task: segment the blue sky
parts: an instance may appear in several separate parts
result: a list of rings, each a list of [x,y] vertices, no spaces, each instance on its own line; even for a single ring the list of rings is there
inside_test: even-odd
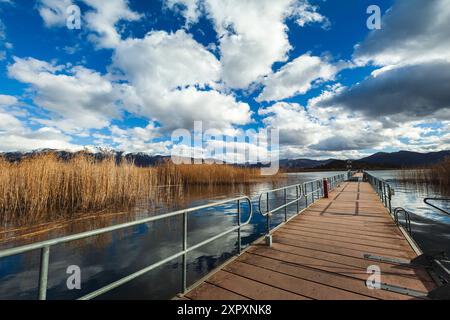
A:
[[[445,0],[351,0],[345,1],[307,0],[155,0],[149,1],[127,0],[0,0],[0,151],[32,150],[42,148],[71,149],[104,147],[131,152],[166,154],[183,147],[170,140],[174,130],[185,128],[191,131],[195,121],[201,121],[203,129],[216,129],[230,137],[242,137],[249,128],[257,132],[272,128],[279,130],[281,157],[298,158],[354,158],[380,151],[412,150],[425,152],[450,149],[450,10]],[[382,13],[381,30],[369,30],[366,23],[370,15],[366,11],[370,5],[378,5]],[[81,29],[69,29],[67,8],[77,5],[81,13]],[[236,146],[236,150],[262,147],[245,142]]]

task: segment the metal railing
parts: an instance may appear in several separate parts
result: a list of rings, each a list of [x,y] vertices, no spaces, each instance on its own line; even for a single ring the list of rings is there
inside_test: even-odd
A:
[[[340,183],[346,180],[346,174],[341,174],[318,180],[315,180],[303,183],[266,191],[260,194],[258,201],[258,209],[260,214],[266,218],[266,230],[267,234],[270,234],[271,226],[271,216],[282,209],[284,212],[284,222],[288,222],[288,206],[296,204],[297,214],[300,212],[300,200],[305,197],[305,206],[307,207],[312,204],[318,199],[323,196],[324,188],[323,184],[325,179],[328,181],[329,187],[328,191],[331,191],[337,187]],[[271,208],[270,205],[271,196],[277,192],[283,192],[284,200],[283,204],[275,208]],[[295,191],[296,198],[292,199],[288,199],[288,193]],[[311,202],[308,202],[308,197],[311,197]],[[263,199],[265,199],[265,207],[263,206]]]
[[[399,208],[395,208],[393,212],[395,224],[396,223],[399,227],[400,223],[399,218],[399,214],[403,214],[404,216],[405,224],[405,228],[407,232],[411,235],[412,235],[412,231],[410,214],[407,210],[403,209],[405,208],[397,207]]]
[[[41,250],[40,259],[40,266],[38,288],[38,299],[45,300],[47,296],[47,287],[50,251],[51,247],[60,244],[66,243],[99,235],[147,223],[158,221],[177,216],[182,216],[183,222],[182,250],[172,255],[136,272],[131,274],[79,298],[81,300],[86,300],[95,298],[147,273],[152,270],[180,257],[182,258],[182,275],[181,292],[185,293],[187,289],[187,254],[216,240],[230,233],[238,231],[238,249],[240,253],[242,249],[241,238],[241,229],[250,223],[253,213],[252,203],[250,198],[246,196],[236,198],[168,213],[131,222],[108,227],[50,240],[0,251],[0,259],[6,257],[13,256],[36,250]],[[231,228],[192,246],[188,246],[188,217],[190,213],[205,209],[219,206],[237,201],[237,217],[238,225]],[[247,220],[241,223],[241,202],[247,202],[249,210]]]
[[[430,201],[444,201],[449,202],[450,200],[449,198],[425,198],[423,202],[430,206],[448,215],[450,215],[450,212],[429,202]]]
[[[379,178],[376,177],[366,172],[364,172],[364,180],[369,182],[371,184],[375,191],[378,195],[386,208],[388,208],[389,212],[393,215],[392,205],[391,200],[392,202],[392,197],[395,193],[394,189],[390,186],[388,182],[383,179]]]

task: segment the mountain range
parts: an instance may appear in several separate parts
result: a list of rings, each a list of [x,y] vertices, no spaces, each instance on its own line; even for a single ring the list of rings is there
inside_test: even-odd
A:
[[[400,151],[391,153],[381,152],[359,159],[342,160],[336,159],[319,160],[300,158],[302,159],[284,159],[280,160],[280,168],[290,171],[303,170],[345,170],[350,160],[353,169],[390,169],[423,167],[435,164],[440,162],[447,158],[450,158],[450,150],[445,151],[422,153],[407,151]],[[121,152],[115,152],[116,157],[119,158],[123,156],[127,159],[132,161],[137,165],[142,167],[153,166],[164,162],[170,159],[170,156],[152,155],[144,153],[130,153],[125,155]],[[19,161],[24,158],[40,153],[49,152],[55,152],[60,158],[67,159],[75,154],[66,151],[48,150],[41,150],[28,153],[14,152],[0,153],[0,155],[9,161]],[[243,164],[239,166],[254,167],[261,167],[261,164]],[[92,154],[94,157],[99,158],[104,157],[103,153]]]

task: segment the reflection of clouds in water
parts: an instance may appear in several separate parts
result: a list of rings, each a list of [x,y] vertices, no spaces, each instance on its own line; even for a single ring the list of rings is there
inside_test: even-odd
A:
[[[423,184],[422,185],[402,182],[397,179],[398,175],[398,171],[392,170],[387,170],[385,171],[371,171],[370,173],[378,177],[386,180],[395,190],[395,194],[392,199],[392,204],[393,208],[398,207],[402,207],[421,217],[431,219],[443,223],[450,223],[450,217],[427,205],[423,202],[424,198],[431,197],[445,197],[433,188],[430,188]],[[445,206],[450,209],[449,203]]]
[[[125,230],[64,245],[52,247],[51,252],[49,282],[49,298],[75,298],[99,288],[178,252],[181,248],[182,225],[181,216],[159,222],[136,226]],[[276,182],[265,182],[242,186],[209,188],[189,188],[182,191],[171,190],[164,203],[159,209],[159,213],[172,210],[191,207],[223,199],[231,198],[244,194],[251,195],[253,202],[253,217],[250,225],[244,227],[241,232],[243,247],[257,238],[265,231],[265,220],[257,211],[256,199],[261,192],[282,186],[306,182],[335,174],[335,172],[289,174],[287,178]],[[176,288],[179,288],[180,261],[174,261],[118,289],[107,297],[122,298],[169,298],[177,293]],[[38,270],[37,259],[23,259],[7,258],[0,261],[0,298],[12,297],[21,298],[35,298]],[[198,243],[237,225],[236,203],[229,204],[190,214],[188,224],[190,245]],[[188,255],[189,282],[196,280],[237,252],[237,232],[233,232],[193,252]],[[75,233],[88,229],[126,221],[134,216],[130,215],[109,219],[91,220],[49,233],[47,237],[61,236],[62,232]],[[68,265],[80,265],[82,272],[82,292],[68,292],[65,283],[67,276],[65,272]],[[242,201],[242,221],[246,221],[248,217],[247,203]],[[274,225],[283,220],[283,212],[279,212],[274,218]],[[142,217],[153,214],[141,208],[136,216]],[[289,209],[289,215],[294,214],[296,205]],[[15,271],[15,275],[5,277],[11,270]],[[9,263],[8,271],[3,268]],[[20,291],[23,295],[17,296]],[[42,235],[40,240],[46,237]]]
[[[392,207],[402,207],[411,213],[412,235],[414,239],[425,252],[438,251],[446,251],[450,256],[450,217],[427,205],[423,201],[424,198],[431,197],[444,197],[432,188],[430,188],[425,185],[405,183],[397,179],[397,171],[389,170],[391,171],[377,171],[369,172],[373,175],[386,180],[395,190],[395,194],[392,199]],[[404,218],[402,215],[399,220],[404,224]]]

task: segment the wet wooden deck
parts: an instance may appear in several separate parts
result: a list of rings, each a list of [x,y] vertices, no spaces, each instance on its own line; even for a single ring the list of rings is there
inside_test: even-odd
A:
[[[326,199],[321,199],[273,233],[273,246],[269,248],[262,241],[252,245],[238,257],[209,276],[184,295],[183,299],[205,300],[210,299],[238,300],[243,299],[269,300],[278,299],[288,300],[331,299],[345,300],[356,299],[415,299],[408,295],[382,290],[367,289],[366,282],[368,277],[367,268],[372,265],[377,265],[381,270],[381,283],[426,292],[436,287],[426,270],[407,267],[394,263],[378,262],[365,259],[365,254],[408,260],[412,259],[418,255],[400,230],[395,224],[370,185],[363,182],[344,182]]]

